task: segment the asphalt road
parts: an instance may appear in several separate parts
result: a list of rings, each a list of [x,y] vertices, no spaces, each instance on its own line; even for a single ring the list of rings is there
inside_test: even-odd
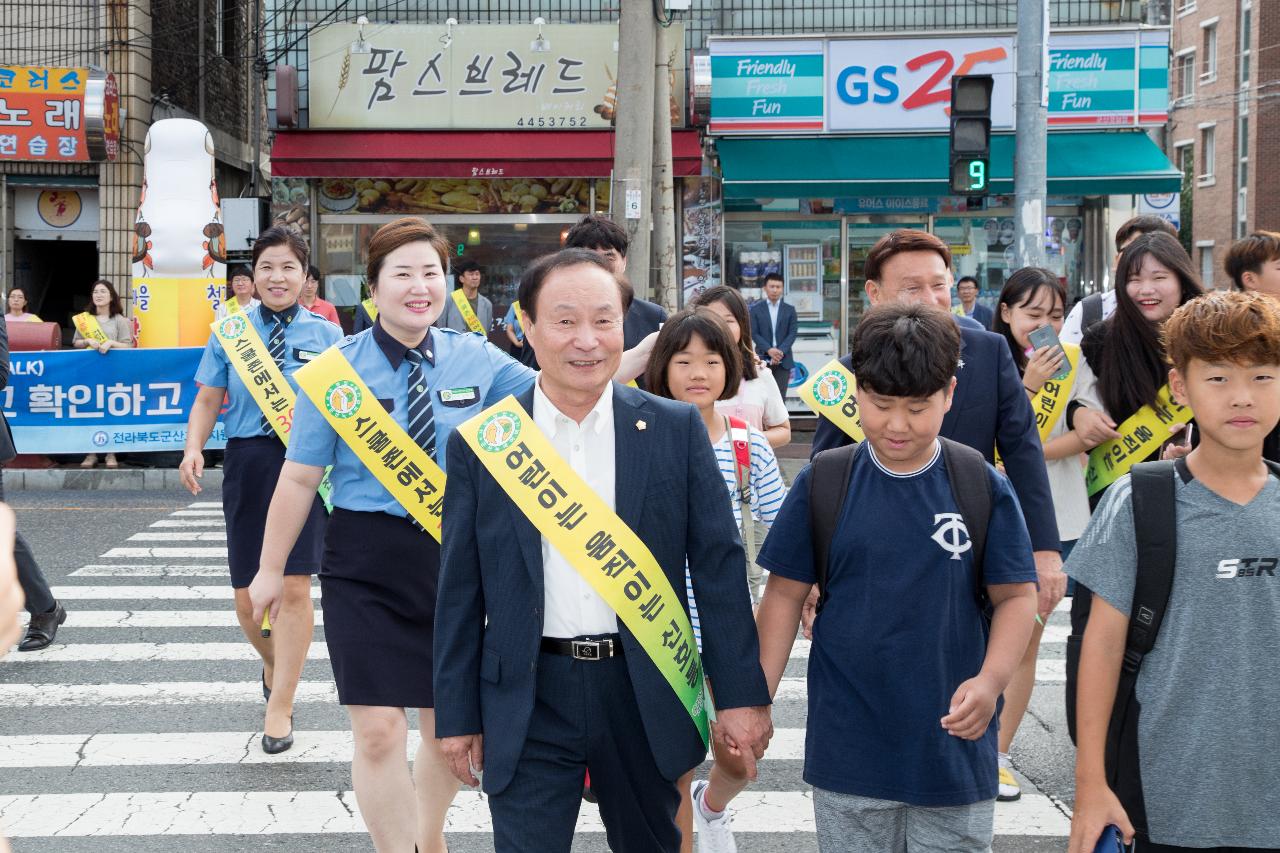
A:
[[[216,490],[194,499],[185,493],[64,491],[10,493],[23,532],[73,615],[48,652],[11,656],[0,664],[0,822],[14,834],[15,851],[214,851],[270,849],[311,853],[316,850],[371,851],[358,826],[344,743],[347,717],[329,694],[331,679],[319,625],[303,681],[314,682],[314,696],[298,706],[298,746],[276,760],[265,761],[257,747],[262,705],[252,688],[260,672],[233,622],[223,557]],[[1073,751],[1065,735],[1060,679],[1062,642],[1051,637],[1042,651],[1043,675],[1013,753],[1026,785],[1023,803],[998,806],[996,852],[1065,850],[1066,810],[1071,801]],[[775,706],[775,726],[789,731],[790,745],[774,740],[781,757],[765,760],[760,781],[734,804],[739,850],[802,853],[817,850],[807,789],[801,779],[805,709],[803,678],[807,660],[798,656],[787,669],[797,689]],[[453,852],[492,850],[481,801],[464,793],[454,811]],[[603,833],[581,831],[574,851],[605,851]],[[126,695],[130,685],[167,685],[149,695]],[[1049,626],[1065,627],[1066,613],[1056,613]]]

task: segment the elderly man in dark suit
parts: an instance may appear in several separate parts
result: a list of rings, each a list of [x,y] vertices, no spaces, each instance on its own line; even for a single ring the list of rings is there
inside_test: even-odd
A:
[[[1046,620],[1065,592],[1066,580],[1061,568],[1060,543],[1043,453],[1033,413],[1005,339],[999,335],[982,330],[971,317],[955,317],[961,333],[962,348],[952,406],[942,422],[941,435],[980,451],[991,463],[997,449],[1017,494],[1034,547],[1039,583],[1039,614]],[[882,237],[866,257],[866,293],[871,304],[900,301],[929,304],[950,312],[951,302],[950,250],[937,236],[913,229],[901,229]],[[849,437],[826,418],[819,418],[811,454],[850,443]],[[847,369],[852,365],[848,355],[840,361]]]
[[[66,611],[54,598],[25,538],[18,532],[15,537],[14,552],[19,582],[25,596],[25,606],[30,616],[27,632],[18,646],[18,651],[33,651],[45,648],[54,641],[58,628],[66,620]],[[14,458],[17,454],[12,435],[4,415],[0,411],[0,466]],[[6,323],[0,321],[0,390],[7,386],[10,372],[9,348]],[[0,467],[0,501],[4,500],[3,483],[3,469]]]
[[[691,714],[626,623],[512,501],[457,432],[448,444],[448,468],[434,654],[437,735],[457,777],[476,785],[472,769],[483,770],[498,851],[569,851],[580,804],[583,770],[589,770],[611,850],[676,853],[681,840],[674,821],[679,801],[675,780],[705,759],[706,749]],[[690,566],[703,635],[702,664],[715,692],[717,746],[745,756],[751,773],[771,734],[768,691],[758,660],[758,646],[744,574],[745,558],[713,453],[696,409],[611,382],[623,349],[622,292],[605,262],[590,251],[566,250],[538,262],[522,279],[519,296],[542,367],[539,382],[517,402],[570,466],[648,547],[687,613],[685,566]]]
[[[783,278],[777,272],[766,275],[764,284],[765,298],[752,304],[750,310],[751,333],[757,354],[768,364],[784,402],[787,395],[794,359],[792,351],[798,332],[798,322],[796,309],[783,299]]]

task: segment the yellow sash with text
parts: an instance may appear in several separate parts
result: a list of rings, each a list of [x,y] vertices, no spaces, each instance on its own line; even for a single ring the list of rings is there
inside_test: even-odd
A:
[[[95,315],[85,312],[73,316],[73,323],[82,336],[99,344],[107,342],[109,339]]]
[[[646,545],[564,460],[514,397],[510,396],[459,426],[460,433],[499,485],[535,527],[613,609],[657,667],[690,716],[705,744],[708,738],[708,715],[714,716],[705,688],[700,658],[688,615],[665,573]]]
[[[228,317],[229,316],[244,314],[243,309],[235,295],[225,302]]]
[[[840,363],[838,359],[833,359],[799,388],[799,397],[817,414],[828,419],[856,442],[862,442],[865,437],[861,424],[856,395],[856,380],[854,374]]]
[[[296,399],[295,393],[258,332],[243,312],[215,321],[210,325],[214,334],[226,352],[232,365],[254,401],[283,443],[288,446]]]
[[[383,407],[339,349],[335,345],[296,372],[294,379],[336,432],[393,498],[431,535],[439,542],[446,477],[434,460],[420,447]]]
[[[1076,344],[1064,342],[1061,345],[1071,370],[1063,380],[1049,378],[1031,401],[1041,442],[1045,443],[1067,406],[1076,377],[1081,354],[1080,347]]]
[[[1088,494],[1092,496],[1110,485],[1162,446],[1170,437],[1169,428],[1174,425],[1188,423],[1194,415],[1190,409],[1173,401],[1169,386],[1165,385],[1160,391],[1154,406],[1145,405],[1117,427],[1121,437],[1104,443],[1091,451],[1085,476]]]
[[[452,291],[452,298],[454,303],[467,325],[470,331],[481,335],[485,334],[485,330],[462,289],[460,288]]]

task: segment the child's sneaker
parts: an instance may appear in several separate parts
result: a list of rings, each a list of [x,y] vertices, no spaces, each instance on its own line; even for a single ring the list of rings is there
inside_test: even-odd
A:
[[[709,783],[704,780],[695,780],[691,786],[691,794],[697,853],[736,853],[736,845],[732,832],[731,815],[728,808],[714,819],[707,817],[704,811],[702,799],[705,790]]]
[[[998,791],[997,802],[1010,802],[1019,800],[1021,796],[1021,791],[1019,783],[1013,774],[1011,760],[1007,754],[1001,752],[998,759],[999,774],[998,781]]]

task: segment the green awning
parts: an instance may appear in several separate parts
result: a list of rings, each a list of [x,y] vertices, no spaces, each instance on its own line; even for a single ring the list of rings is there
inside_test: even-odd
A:
[[[948,196],[948,136],[901,136],[758,138],[719,138],[716,145],[721,160],[725,198],[826,198],[860,196]],[[1047,149],[1049,195],[1098,195],[1179,192],[1183,176],[1145,132],[1139,131],[1049,133]],[[1016,142],[1011,134],[992,137],[991,193],[1013,194],[1013,156]]]

